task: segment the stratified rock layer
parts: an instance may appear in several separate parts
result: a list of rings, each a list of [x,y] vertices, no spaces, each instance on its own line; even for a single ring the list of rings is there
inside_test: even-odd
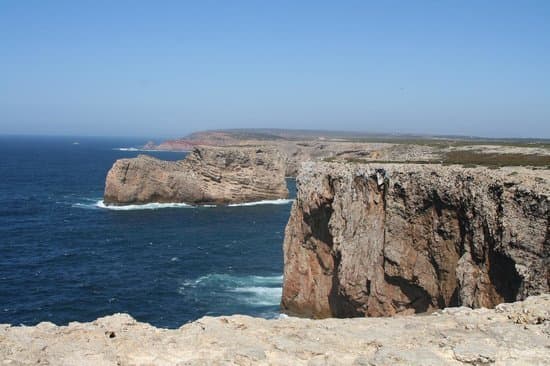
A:
[[[175,162],[165,161],[142,155],[132,159],[117,160],[107,175],[104,197],[105,204],[121,205],[157,202],[177,202],[193,204],[220,204],[239,203],[270,199],[286,198],[288,194],[285,179],[285,170],[284,161],[278,152],[272,149],[245,147],[200,147],[193,150],[185,160]]]
[[[67,326],[58,327],[50,323],[41,323],[34,327],[12,327],[0,324],[0,362],[4,365],[119,365],[370,365],[374,366],[389,365],[550,365],[550,295],[529,298],[523,302],[499,305],[495,310],[482,309],[452,308],[427,316],[409,316],[390,318],[369,318],[312,320],[294,318],[267,320],[242,316],[218,317],[206,317],[173,330],[155,328],[148,324],[137,322],[128,315],[120,314],[102,318],[90,323],[71,323]]]
[[[381,316],[427,312],[450,306],[489,307],[549,291],[550,249],[549,221],[550,217],[549,191],[550,171],[519,168],[486,169],[430,164],[371,164],[305,163],[297,181],[298,192],[286,230],[284,249],[284,281],[282,307],[287,313],[318,318],[330,317]]]

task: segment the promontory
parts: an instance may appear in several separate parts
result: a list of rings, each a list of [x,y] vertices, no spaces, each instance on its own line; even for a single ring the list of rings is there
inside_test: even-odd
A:
[[[286,185],[284,160],[278,151],[263,147],[195,147],[183,161],[165,161],[141,154],[136,158],[117,160],[108,173],[105,186],[104,203],[110,205],[142,204],[156,202],[199,204],[230,204],[284,198],[289,197]]]

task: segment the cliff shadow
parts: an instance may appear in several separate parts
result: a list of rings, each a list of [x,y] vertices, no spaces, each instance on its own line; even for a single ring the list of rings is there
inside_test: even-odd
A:
[[[517,271],[515,267],[515,262],[510,258],[504,254],[496,251],[491,246],[488,257],[489,263],[489,270],[488,272],[489,278],[494,288],[500,299],[495,299],[495,305],[503,301],[506,302],[512,302],[516,301],[522,282],[522,278]]]

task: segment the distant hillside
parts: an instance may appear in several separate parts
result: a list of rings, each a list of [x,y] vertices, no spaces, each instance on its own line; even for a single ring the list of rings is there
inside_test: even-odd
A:
[[[207,141],[211,143],[221,143],[226,144],[232,141],[259,140],[269,141],[282,140],[294,141],[299,140],[325,140],[359,142],[378,142],[401,143],[417,144],[421,145],[430,144],[442,144],[446,145],[463,144],[492,144],[516,146],[545,147],[550,147],[550,139],[518,138],[490,138],[471,136],[447,135],[392,134],[359,132],[353,131],[296,130],[287,129],[258,128],[260,129],[230,129],[199,131],[191,134],[179,140],[195,141]]]

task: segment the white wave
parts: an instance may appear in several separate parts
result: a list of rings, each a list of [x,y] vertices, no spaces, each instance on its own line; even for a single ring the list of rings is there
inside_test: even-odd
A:
[[[72,203],[72,207],[78,208],[91,209],[95,208],[95,205],[86,204],[80,203],[74,203],[73,205]],[[57,202],[56,203],[65,204],[69,204],[71,203],[65,202]]]
[[[173,150],[167,150],[151,149],[147,149],[132,147],[121,147],[117,148],[113,148],[112,150],[120,151],[139,152],[185,152],[187,151]]]
[[[187,280],[182,283],[186,286],[197,287],[201,285],[226,285],[230,287],[235,286],[233,287],[256,285],[260,284],[265,285],[277,285],[282,284],[283,277],[282,275],[274,276],[258,276],[254,275],[248,276],[240,276],[225,274],[212,273],[207,275],[199,277],[194,280]]]
[[[137,210],[153,210],[165,208],[189,208],[194,206],[183,203],[153,203],[143,204],[121,205],[106,205],[103,200],[99,200],[95,205],[100,208],[105,209],[122,211]]]
[[[98,208],[112,210],[120,211],[143,210],[154,210],[166,208],[206,208],[229,207],[241,207],[261,205],[279,205],[292,203],[294,199],[288,199],[266,200],[246,203],[225,205],[214,205],[210,204],[200,205],[192,205],[184,203],[179,203],[175,202],[169,203],[153,203],[141,204],[119,205],[108,205],[102,200],[83,198],[82,201],[94,202],[92,203],[76,203],[72,205],[73,207],[90,209],[94,209]]]
[[[265,287],[253,286],[251,287],[239,287],[234,289],[233,292],[240,293],[244,295],[242,298],[245,302],[252,305],[263,306],[267,306],[276,305],[280,303],[282,294],[282,287]]]
[[[248,305],[255,306],[276,306],[280,303],[282,292],[282,282],[283,276],[239,276],[213,273],[191,280],[184,280],[179,290],[179,294],[185,294],[190,291],[200,291],[201,293],[216,294],[221,297],[225,296],[229,296],[237,302]]]
[[[276,205],[280,205],[292,203],[295,199],[277,199],[273,200],[263,200],[252,202],[248,202],[236,204],[232,204],[226,205],[229,207],[251,206],[262,205],[269,205],[267,204]]]
[[[72,207],[88,209],[103,209],[119,211],[144,210],[155,210],[165,208],[190,208],[195,207],[184,203],[156,203],[142,204],[122,205],[118,206],[114,205],[106,205],[103,200],[93,200],[93,203],[76,203],[72,204]],[[86,201],[91,201],[88,199],[82,199]]]
[[[119,148],[113,148],[113,150],[122,151],[140,151],[139,149],[132,147],[121,147]]]

